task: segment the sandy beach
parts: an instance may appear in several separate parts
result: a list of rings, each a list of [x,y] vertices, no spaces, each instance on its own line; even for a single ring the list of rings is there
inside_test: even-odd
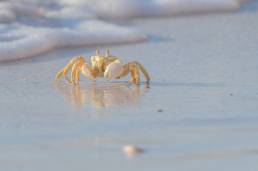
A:
[[[258,169],[258,139],[257,134],[258,122],[258,4],[256,1],[243,7],[239,12],[220,14],[199,15],[179,17],[154,18],[129,20],[130,25],[146,33],[148,40],[144,42],[110,46],[101,46],[103,53],[105,48],[109,48],[112,54],[119,56],[125,61],[137,60],[144,64],[150,73],[152,79],[149,87],[143,84],[139,86],[127,84],[128,77],[122,80],[109,82],[99,78],[95,84],[83,78],[80,87],[74,87],[63,80],[58,83],[53,82],[56,72],[68,62],[72,56],[81,55],[88,57],[95,53],[95,46],[84,48],[63,48],[46,53],[33,58],[9,62],[4,62],[0,64],[0,169],[4,171],[33,171],[60,170],[64,171],[101,170],[114,171],[119,170],[130,171],[134,170],[145,171],[168,170],[187,171],[192,170],[207,171],[227,170],[242,171],[253,171]],[[144,152],[133,157],[128,157],[123,154],[122,147],[128,144],[133,144],[143,148]]]

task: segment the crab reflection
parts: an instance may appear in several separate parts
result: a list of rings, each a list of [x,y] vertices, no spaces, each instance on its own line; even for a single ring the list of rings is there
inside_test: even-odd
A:
[[[148,91],[149,87],[148,85],[140,86],[142,85],[134,85],[127,83],[107,83],[97,84],[95,83],[90,85],[80,86],[75,86],[61,82],[57,82],[56,84],[55,82],[55,87],[60,93],[64,95],[67,100],[72,104],[77,105],[75,106],[92,105],[93,107],[100,108],[104,108],[120,106],[131,105],[137,104],[142,94]]]

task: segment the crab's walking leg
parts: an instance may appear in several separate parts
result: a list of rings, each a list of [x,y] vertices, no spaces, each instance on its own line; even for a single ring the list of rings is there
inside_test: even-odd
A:
[[[149,83],[150,79],[150,77],[147,71],[142,64],[137,61],[134,61],[134,63],[136,63],[138,67],[139,67],[145,78],[147,83]]]
[[[74,64],[71,71],[71,79],[72,83],[76,85],[79,84],[79,78],[82,66],[85,64],[85,60],[83,58],[78,60],[77,60]]]
[[[77,79],[78,75],[78,71],[80,66],[80,61],[78,61],[72,66],[71,72],[71,76],[70,77],[71,81],[75,86],[78,82],[78,77]]]
[[[59,80],[62,76],[67,77],[67,73],[72,67],[75,62],[75,61],[79,58],[75,57],[71,59],[68,64],[57,73],[55,77],[55,80]]]
[[[130,73],[131,73],[131,79],[130,81],[136,84],[139,84],[140,82],[140,71],[142,72],[145,78],[147,83],[149,83],[150,79],[150,77],[147,71],[143,66],[143,65],[136,61],[133,61],[128,63],[124,65],[123,66],[123,72],[116,78],[118,79],[127,75]]]
[[[72,69],[73,65],[78,61],[81,60],[79,61],[84,61],[84,58],[82,57],[75,57],[71,59],[68,64],[57,73],[55,77],[55,80],[59,80],[63,75],[69,82],[71,82],[69,78],[67,76],[68,71],[71,69]]]
[[[129,64],[129,69],[131,74],[131,78],[130,82],[137,84],[141,83],[140,82],[140,74],[138,65],[136,63],[133,63]]]

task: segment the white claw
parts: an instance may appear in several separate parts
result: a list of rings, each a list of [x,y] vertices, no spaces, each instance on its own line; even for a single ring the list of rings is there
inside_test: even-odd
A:
[[[108,79],[112,79],[118,77],[123,71],[123,62],[122,64],[121,60],[118,59],[108,65],[105,70],[104,75],[104,77]]]

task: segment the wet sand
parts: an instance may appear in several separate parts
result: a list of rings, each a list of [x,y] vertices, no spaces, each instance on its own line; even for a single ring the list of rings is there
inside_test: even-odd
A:
[[[149,36],[149,42],[109,47],[114,55],[121,56],[125,61],[138,60],[144,64],[149,71],[152,78],[149,88],[143,84],[139,87],[127,84],[125,78],[121,81],[109,82],[98,80],[95,84],[83,79],[80,87],[74,88],[62,80],[58,85],[53,82],[54,75],[72,56],[80,54],[88,56],[94,53],[95,48],[63,49],[53,51],[35,58],[22,61],[3,63],[0,67],[0,152],[0,170],[22,170],[26,171],[41,170],[122,170],[226,170],[257,170],[258,150],[258,139],[257,134],[258,126],[258,47],[258,12],[256,3],[251,7],[247,7],[237,13],[187,17],[140,20],[131,21],[132,25],[146,32]],[[144,152],[132,158],[125,156],[122,151],[123,145],[133,144],[143,148]]]

